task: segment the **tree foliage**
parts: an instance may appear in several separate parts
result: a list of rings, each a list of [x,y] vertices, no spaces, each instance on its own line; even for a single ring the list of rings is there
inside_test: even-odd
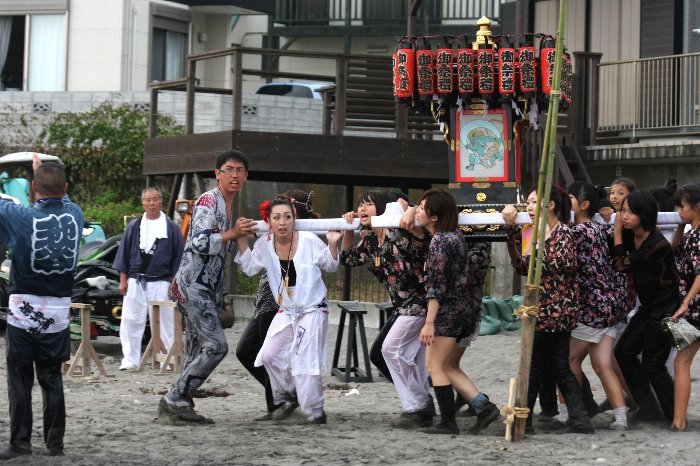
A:
[[[145,185],[145,179],[142,174],[144,150],[144,142],[148,135],[148,114],[138,111],[127,105],[116,106],[111,102],[106,102],[86,113],[62,113],[53,115],[39,136],[39,142],[44,152],[58,156],[64,162],[69,182],[69,193],[74,200],[81,205],[92,204],[97,197],[109,192],[113,193],[121,202],[140,204],[140,193]],[[158,116],[157,136],[169,136],[183,134],[183,129],[171,116]]]

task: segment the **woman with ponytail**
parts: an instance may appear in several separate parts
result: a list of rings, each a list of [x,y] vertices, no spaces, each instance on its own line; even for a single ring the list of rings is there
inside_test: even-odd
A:
[[[570,361],[571,369],[582,384],[584,402],[591,417],[598,413],[599,409],[593,397],[588,380],[584,377],[581,366],[586,356],[590,354],[593,368],[600,379],[613,408],[615,420],[609,427],[614,430],[627,430],[627,409],[621,384],[612,366],[614,344],[618,322],[626,320],[626,305],[625,296],[616,289],[606,231],[596,222],[592,221],[592,216],[599,211],[599,202],[608,196],[605,189],[586,182],[576,181],[570,186],[568,191],[572,206],[575,225],[571,228],[575,243],[577,258],[577,276],[579,291],[579,325],[573,330],[570,348]],[[560,408],[560,421],[566,421],[565,417],[566,409],[565,405]]]
[[[545,246],[538,302],[539,312],[536,324],[531,363],[528,396],[529,413],[526,425],[526,433],[533,434],[533,411],[542,380],[546,378],[549,371],[553,371],[556,382],[565,400],[569,417],[568,432],[589,434],[594,432],[582,399],[581,388],[569,365],[571,331],[577,326],[579,312],[578,304],[577,261],[573,234],[567,225],[571,214],[571,202],[567,192],[557,185],[551,189],[549,206],[542,206],[541,222],[545,222]],[[519,274],[526,276],[530,259],[530,248],[522,253],[517,249],[522,243],[522,226],[515,224],[516,208],[512,205],[507,205],[503,212],[508,240],[508,249],[513,266]],[[527,199],[527,212],[534,221],[537,202],[537,190],[532,188]]]

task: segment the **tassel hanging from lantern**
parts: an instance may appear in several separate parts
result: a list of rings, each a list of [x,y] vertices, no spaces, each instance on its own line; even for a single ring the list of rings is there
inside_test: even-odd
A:
[[[474,75],[474,52],[471,44],[468,39],[468,35],[463,35],[465,42],[464,44],[459,46],[457,53],[457,66],[458,88],[460,94],[463,100],[467,99],[470,95],[474,93],[475,88]]]
[[[447,43],[448,38],[444,36],[445,43],[439,45],[437,49],[436,58],[436,65],[437,87],[438,93],[441,97],[445,97],[446,94],[451,94],[453,90],[453,48],[451,43]]]
[[[435,58],[428,39],[423,37],[424,42],[421,46],[420,44],[416,53],[417,75],[417,86],[421,101],[431,101],[434,87],[433,81],[434,77],[434,62]]]
[[[495,65],[494,60],[494,52],[492,44],[488,43],[488,37],[485,36],[487,43],[479,45],[477,52],[478,80],[478,87],[482,100],[490,100],[494,92]]]
[[[498,50],[499,64],[499,91],[503,100],[513,99],[515,92],[515,51],[514,44],[508,42]]]

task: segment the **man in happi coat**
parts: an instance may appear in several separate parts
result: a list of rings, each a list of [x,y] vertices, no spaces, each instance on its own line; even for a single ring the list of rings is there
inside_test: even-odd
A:
[[[0,200],[0,240],[12,249],[11,268],[8,290],[10,294],[6,333],[6,349],[10,428],[10,446],[0,452],[0,461],[32,453],[32,392],[35,371],[43,396],[43,439],[50,455],[63,455],[65,424],[66,419],[62,377],[62,364],[70,358],[69,310],[80,241],[82,237],[83,215],[79,207],[71,202],[66,194],[67,189],[66,176],[61,164],[51,162],[43,163],[34,153],[33,168],[35,173],[32,187],[37,199],[33,209]]]
[[[223,284],[226,265],[227,253],[234,250],[237,238],[249,235],[257,229],[255,221],[240,217],[231,228],[232,202],[247,179],[248,167],[247,155],[239,151],[224,151],[217,157],[216,168],[217,187],[201,195],[193,208],[191,225],[180,267],[173,282],[171,293],[185,319],[186,329],[185,357],[182,374],[176,384],[159,402],[158,417],[161,424],[209,423],[214,422],[195,412],[192,394],[209,376],[228,353],[228,345],[218,315],[222,312]]]

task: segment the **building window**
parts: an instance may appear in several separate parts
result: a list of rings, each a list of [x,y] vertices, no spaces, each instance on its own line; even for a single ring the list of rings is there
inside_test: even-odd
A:
[[[151,70],[151,81],[163,81],[181,78],[186,75],[185,64],[185,59],[187,48],[187,34],[158,28],[154,28],[152,39]]]
[[[4,58],[0,64],[0,90],[59,91],[64,90],[65,66],[65,15],[59,14],[32,14],[28,15],[4,16],[0,18],[0,58]]]

